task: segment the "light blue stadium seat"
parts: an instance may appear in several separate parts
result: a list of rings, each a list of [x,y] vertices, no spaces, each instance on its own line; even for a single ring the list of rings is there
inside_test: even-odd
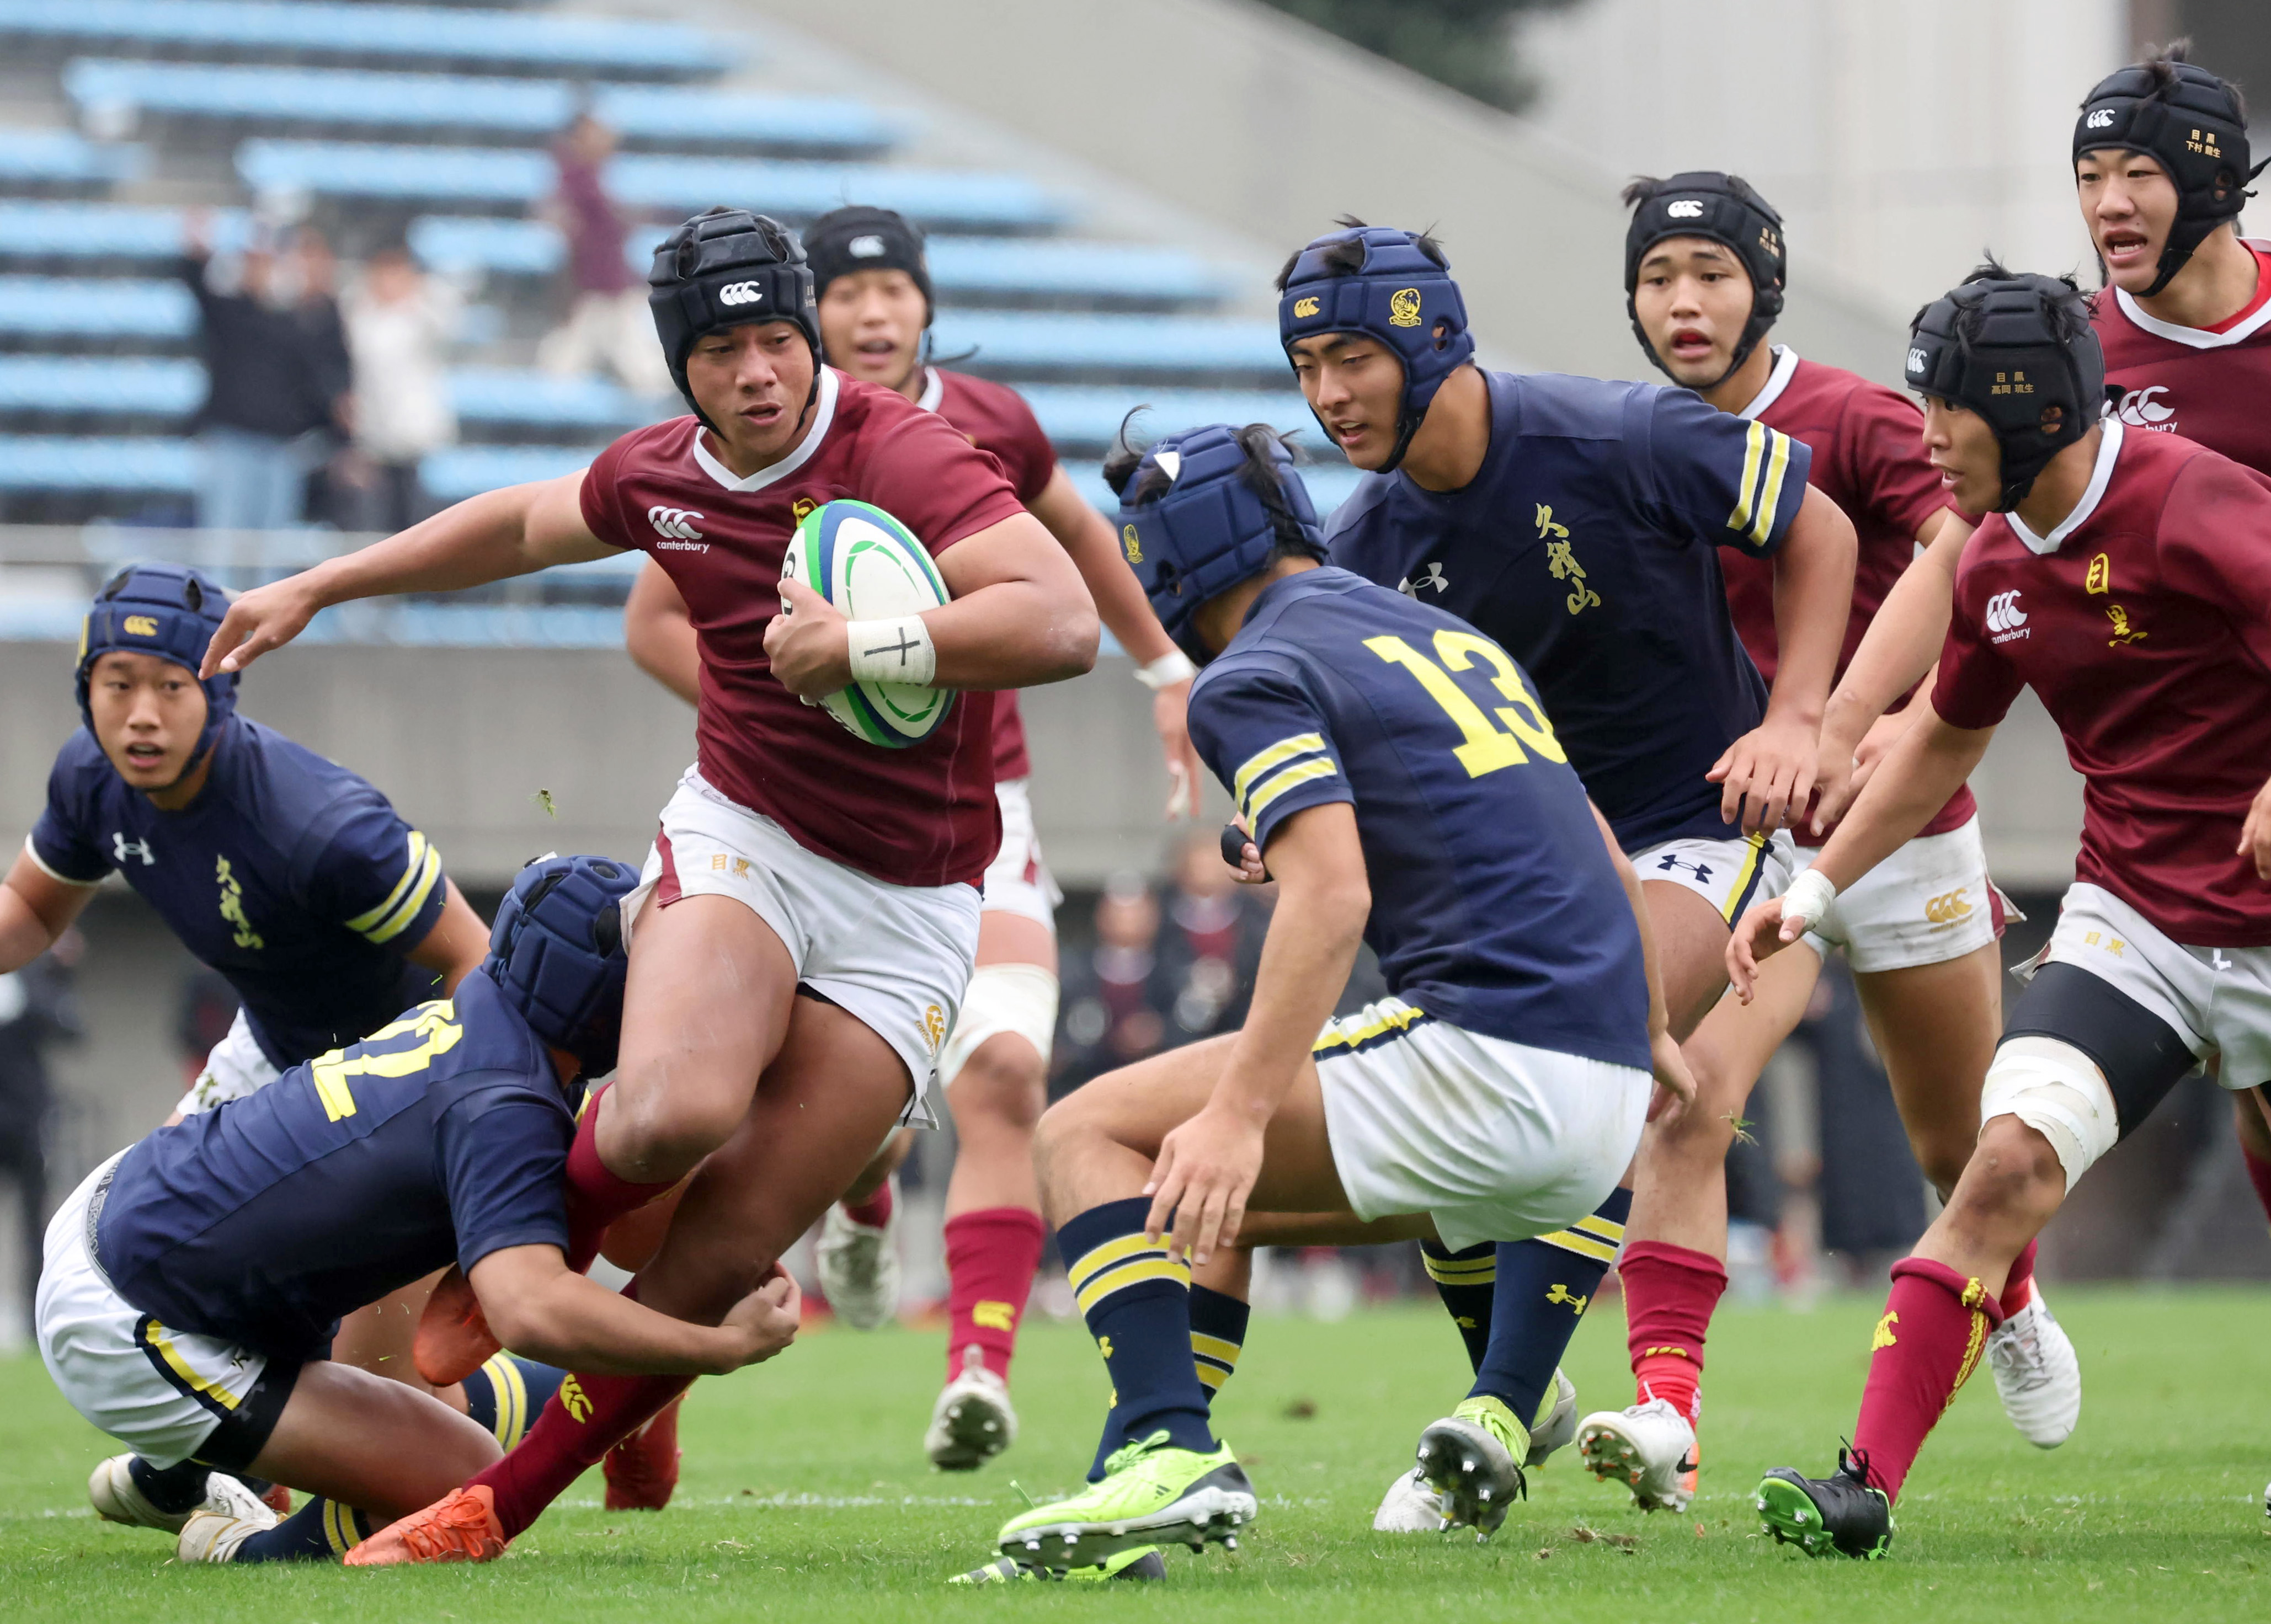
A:
[[[102,491],[183,493],[195,488],[195,445],[184,439],[26,435],[0,435],[0,489],[22,492]]]
[[[1287,364],[1274,326],[1265,323],[1211,321],[1158,316],[949,310],[938,316],[934,331],[934,352],[951,356],[974,348],[976,363],[1025,368],[1107,369],[1128,373],[1224,369],[1280,372]]]
[[[26,336],[71,336],[179,339],[193,333],[197,319],[194,298],[188,287],[177,281],[0,276],[0,333]]]
[[[176,209],[78,201],[0,200],[0,256],[28,258],[163,259],[182,252],[184,213]],[[214,211],[207,226],[214,248],[225,250],[240,246],[249,232],[249,217],[243,210]]]
[[[560,377],[533,369],[467,367],[453,370],[449,376],[450,398],[462,422],[608,430],[620,430],[673,415],[681,409],[674,397],[666,400],[644,400],[607,379],[593,376]]]
[[[1362,477],[1361,471],[1341,461],[1302,467],[1299,471],[1321,520],[1347,500]],[[1062,464],[1083,495],[1105,515],[1117,518],[1120,501],[1103,478],[1101,462],[1068,460]]]
[[[136,145],[93,142],[71,130],[26,128],[0,130],[0,184],[17,183],[108,185],[138,178],[146,167],[146,152]]]
[[[65,91],[81,109],[140,109],[176,115],[360,126],[380,130],[481,129],[540,137],[562,129],[584,104],[585,87],[555,79],[486,78],[316,69],[82,58],[68,63],[62,77]],[[891,146],[901,132],[900,124],[860,102],[838,99],[779,97],[652,85],[599,86],[592,102],[598,114],[626,137],[644,140],[684,139],[711,145],[751,145],[863,152]]]
[[[547,276],[557,271],[565,261],[565,243],[556,228],[546,221],[425,214],[411,221],[406,237],[413,252],[428,266],[447,271],[523,276]],[[637,259],[644,269],[644,255],[627,249],[627,258]]]
[[[255,139],[239,145],[235,161],[244,182],[259,191],[294,190],[358,197],[424,199],[525,204],[551,194],[557,174],[548,154],[539,152]]]
[[[19,412],[41,411],[86,414],[186,416],[201,404],[207,389],[203,366],[190,359],[109,359],[14,355],[0,357],[0,410]]]
[[[578,447],[541,446],[463,446],[429,454],[421,462],[421,481],[428,493],[439,501],[452,501],[505,486],[556,478],[585,467],[605,445]]]
[[[276,3],[264,0],[0,0],[0,35],[65,42],[287,52],[295,55],[477,63],[601,73],[699,77],[737,65],[744,55],[739,43],[667,21],[505,11],[363,4]]]
[[[1018,386],[1045,431],[1058,443],[1096,447],[1111,442],[1128,413],[1140,404],[1148,408],[1134,425],[1138,439],[1146,440],[1204,424],[1266,422],[1283,431],[1303,431],[1302,443],[1311,454],[1337,457],[1337,452],[1322,450],[1322,434],[1298,391],[1148,389],[1132,386],[1078,386],[1036,384]]]

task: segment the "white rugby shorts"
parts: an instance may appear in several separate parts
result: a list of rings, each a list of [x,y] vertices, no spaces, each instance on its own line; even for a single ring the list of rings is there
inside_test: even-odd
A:
[[[997,782],[996,790],[1001,821],[1001,849],[983,876],[983,910],[1007,913],[1031,919],[1054,931],[1054,910],[1064,900],[1047,866],[1035,829],[1028,780],[1019,779]]]
[[[1455,1250],[1489,1241],[1518,1241],[1566,1227],[1590,1213],[1613,1190],[1638,1147],[1652,1085],[1649,1072],[1467,1032],[1390,997],[1327,1024],[1314,1047],[1331,1151],[1351,1209],[1365,1220],[1422,1212],[1433,1216],[1442,1244]]]
[[[788,949],[800,983],[848,1012],[883,1038],[905,1064],[913,1089],[904,1123],[935,1126],[927,1095],[942,1048],[955,1022],[974,964],[980,901],[979,889],[967,884],[917,888],[891,885],[808,850],[770,819],[728,800],[689,768],[661,814],[660,829],[642,872],[640,887],[625,901],[625,918],[634,919],[651,894],[666,906],[686,895],[717,895],[741,902],[768,924]]]
[[[248,1096],[278,1079],[281,1073],[268,1059],[255,1038],[241,1006],[223,1038],[210,1051],[198,1078],[175,1108],[182,1117],[203,1113],[227,1101]]]
[[[1997,893],[1989,876],[1977,815],[1955,829],[1911,840],[1838,895],[1829,912],[1801,938],[1820,958],[1842,948],[1855,973],[1875,973],[1937,964],[1962,958],[1999,938],[1998,910],[2022,919]],[[1791,879],[1812,866],[1821,849],[1798,846]]]
[[[1728,838],[1685,838],[1659,842],[1628,855],[1642,881],[1662,881],[1680,885],[1705,898],[1731,926],[1754,901],[1780,894],[1796,873],[1795,848],[1786,830]]]
[[[90,1252],[90,1208],[97,1190],[104,1187],[123,1151],[95,1169],[64,1202],[48,1227],[36,1302],[36,1336],[47,1369],[69,1403],[92,1425],[123,1442],[161,1470],[192,1457],[219,1426],[245,1402],[267,1366],[264,1354],[215,1339],[168,1329],[118,1295]]]

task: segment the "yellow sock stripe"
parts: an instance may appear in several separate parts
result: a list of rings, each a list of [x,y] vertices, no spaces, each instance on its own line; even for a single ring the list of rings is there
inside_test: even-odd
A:
[[[495,1397],[493,1431],[503,1449],[510,1450],[518,1442],[529,1422],[526,1385],[512,1356],[500,1352],[485,1363],[481,1369],[490,1381]]]
[[[1739,485],[1739,499],[1729,517],[1725,529],[1739,533],[1747,533],[1754,518],[1753,495],[1764,451],[1767,431],[1762,424],[1752,419],[1747,426],[1745,458]]]
[[[1168,1279],[1188,1290],[1190,1269],[1188,1263],[1161,1256],[1156,1258],[1131,1260],[1095,1276],[1075,1294],[1077,1306],[1083,1316],[1092,1311],[1098,1303],[1113,1293],[1154,1279]]]
[[[1231,1371],[1204,1360],[1198,1360],[1195,1361],[1197,1378],[1210,1394],[1218,1390],[1230,1376]]]
[[[1789,463],[1791,442],[1788,436],[1769,430],[1772,447],[1758,508],[1747,533],[1754,543],[1764,546],[1769,537]]]
[[[1241,1345],[1206,1334],[1194,1332],[1190,1339],[1195,1356],[1217,1362],[1227,1368],[1235,1368],[1241,1351]]]
[[[1270,806],[1284,793],[1302,783],[1337,775],[1337,764],[1329,759],[1319,757],[1286,767],[1257,786],[1243,810],[1250,825],[1258,820]]]
[[[321,1521],[324,1532],[334,1555],[343,1557],[361,1541],[355,1529],[351,1509],[334,1500],[326,1500]]]
[[[1589,1235],[1565,1229],[1535,1237],[1540,1242],[1606,1264],[1613,1261],[1617,1249],[1616,1245]]]
[[[412,830],[408,837],[406,866],[401,877],[385,899],[375,908],[346,922],[346,928],[361,933],[368,933],[393,910],[422,871],[429,845],[421,832]]]
[[[1624,1238],[1625,1225],[1618,1221],[1603,1218],[1597,1214],[1590,1214],[1569,1227],[1572,1230],[1593,1235],[1619,1245]]]
[[[1326,747],[1322,735],[1314,731],[1289,737],[1258,752],[1238,768],[1234,775],[1232,789],[1233,801],[1243,807],[1247,790],[1255,780],[1274,768],[1299,755],[1322,751]]]
[[[1425,1258],[1426,1272],[1436,1284],[1465,1287],[1493,1285],[1495,1280],[1495,1259],[1494,1256],[1463,1263],[1454,1261],[1441,1261],[1430,1257]]]
[[[239,1398],[226,1390],[212,1385],[190,1366],[174,1345],[163,1326],[153,1318],[145,1318],[142,1328],[146,1344],[157,1352],[177,1377],[190,1389],[227,1410],[233,1411],[238,1407]]]
[[[1136,1257],[1166,1257],[1164,1239],[1156,1242],[1139,1233],[1099,1244],[1068,1265],[1067,1275],[1076,1294],[1098,1273]]]

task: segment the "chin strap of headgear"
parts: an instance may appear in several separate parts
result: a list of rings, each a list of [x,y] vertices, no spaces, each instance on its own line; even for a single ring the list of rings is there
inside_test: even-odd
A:
[[[811,271],[793,234],[771,217],[719,206],[689,219],[670,233],[658,247],[648,278],[650,307],[673,379],[692,412],[711,432],[723,434],[696,402],[688,382],[687,359],[695,342],[708,333],[757,323],[785,320],[800,328],[814,359],[814,378],[803,411],[808,412],[816,398],[823,356]]]
[[[1716,241],[1733,252],[1745,268],[1752,285],[1752,310],[1726,369],[1698,392],[1716,389],[1743,366],[1783,310],[1788,264],[1780,215],[1746,182],[1722,172],[1686,172],[1662,182],[1635,205],[1626,238],[1624,267],[1628,315],[1634,333],[1651,362],[1669,376],[1671,372],[1637,315],[1636,294],[1641,263],[1650,247],[1669,237],[1693,236]]]
[[[1404,373],[1395,446],[1380,473],[1397,468],[1442,382],[1474,357],[1475,345],[1458,286],[1444,266],[1421,249],[1417,234],[1394,228],[1349,227],[1315,239],[1299,254],[1286,278],[1279,306],[1280,342],[1288,349],[1299,339],[1330,332],[1362,334],[1383,345],[1400,360]],[[1335,268],[1327,250],[1351,241],[1362,245],[1362,263],[1353,272]]]
[[[214,580],[192,567],[158,561],[126,566],[102,586],[84,620],[75,677],[76,695],[82,719],[91,734],[95,732],[90,701],[93,666],[102,655],[117,652],[153,655],[196,672],[227,610],[227,595]],[[212,751],[235,705],[238,675],[227,671],[200,681],[206,699],[206,723],[175,785],[187,778]]]
[[[1969,280],[1920,311],[1912,324],[1904,374],[1910,389],[1970,410],[1989,422],[2001,451],[2002,491],[1994,509],[2008,513],[2025,497],[2037,476],[2059,451],[2080,440],[2101,417],[2106,398],[2104,363],[2097,336],[2086,322],[2074,323],[2074,337],[2060,337],[2060,311],[2080,301],[2072,283],[2036,274]]]
[[[2245,187],[2266,166],[2250,166],[2250,144],[2237,94],[2226,81],[2201,68],[2178,60],[2124,68],[2101,81],[2087,97],[2074,129],[2072,156],[2077,163],[2089,151],[2115,149],[2139,152],[2156,160],[2179,194],[2178,211],[2157,263],[2156,278],[2141,296],[2149,298],[2162,291],[2215,229],[2240,214],[2250,195]]]
[[[525,866],[498,910],[487,956],[480,965],[540,1041],[576,1057],[586,1080],[601,1077],[615,1069],[629,950],[621,903],[639,885],[637,868],[602,856],[548,855]]]
[[[1140,502],[1123,499],[1120,515],[1122,547],[1165,631],[1193,661],[1203,665],[1214,656],[1196,634],[1194,619],[1199,605],[1264,571],[1279,543],[1291,541],[1321,556],[1324,549],[1322,528],[1290,452],[1272,435],[1247,437],[1261,447],[1275,481],[1255,467],[1239,430],[1226,425],[1210,425],[1166,436],[1150,448],[1127,482],[1126,493],[1151,492]]]

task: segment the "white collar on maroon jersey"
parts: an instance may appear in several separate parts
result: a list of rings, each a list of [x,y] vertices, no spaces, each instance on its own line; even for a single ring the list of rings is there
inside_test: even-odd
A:
[[[1796,371],[1800,358],[1788,345],[1776,345],[1772,348],[1775,362],[1767,382],[1756,397],[1734,415],[1746,419],[1755,419],[1773,405],[1788,386]]]
[[[821,370],[812,426],[801,442],[787,457],[744,478],[736,476],[706,449],[699,429],[693,438],[693,455],[698,465],[715,482],[727,490],[744,493],[758,491],[795,472],[815,455],[829,432],[838,396],[838,379],[835,369],[823,366]]]
[[[2142,331],[2193,348],[2205,350],[2232,346],[2253,336],[2271,322],[2271,300],[2228,330],[2219,332],[2164,322],[2148,314],[2127,292],[2115,288],[2116,300],[2124,315]],[[2251,248],[2271,252],[2271,240],[2241,239]]]
[[[2124,438],[2124,426],[2118,417],[2109,413],[2101,421],[2102,436],[2089,486],[2072,512],[2046,537],[2036,537],[2014,510],[2006,515],[2014,534],[2033,553],[2045,556],[2056,552],[2067,538],[2092,517],[2109,485]]]
[[[924,388],[915,404],[925,412],[937,412],[944,393],[944,381],[942,370],[934,367],[926,367],[926,380]]]

